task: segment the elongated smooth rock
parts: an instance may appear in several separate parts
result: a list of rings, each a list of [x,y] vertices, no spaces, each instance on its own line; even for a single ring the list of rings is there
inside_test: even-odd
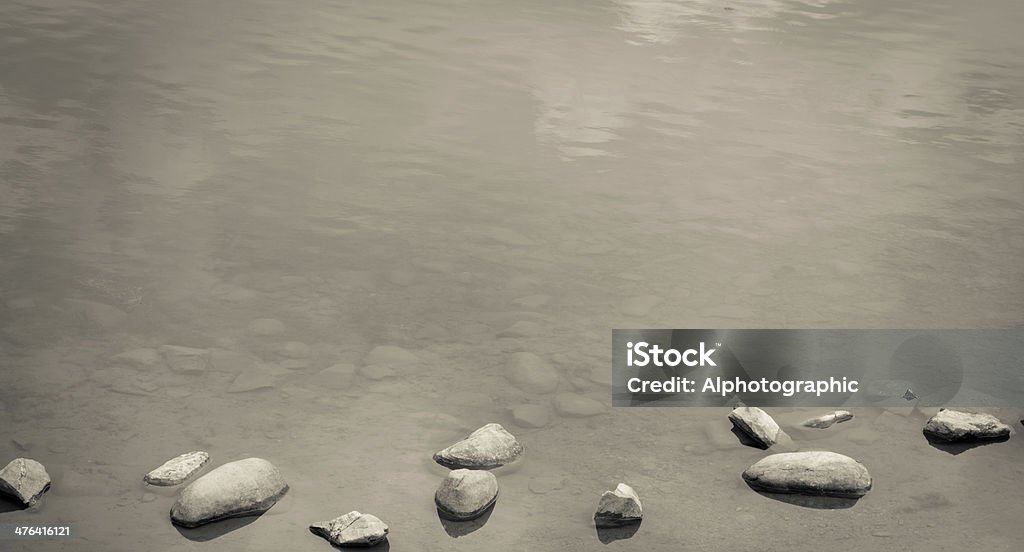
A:
[[[729,414],[729,418],[736,427],[762,447],[766,449],[777,443],[781,429],[771,416],[759,408],[742,406],[736,408]]]
[[[641,503],[637,494],[632,488],[624,483],[619,483],[614,491],[606,491],[601,497],[594,518],[597,527],[615,527],[641,521],[643,513]]]
[[[144,476],[144,482],[157,486],[171,486],[180,484],[189,478],[209,460],[209,454],[203,451],[192,451],[169,460]]]
[[[457,469],[449,472],[435,493],[435,503],[441,515],[447,519],[461,521],[475,519],[481,515],[496,502],[498,491],[498,485],[496,477],[490,472],[477,470]]]
[[[248,458],[219,466],[185,487],[170,511],[172,523],[186,527],[194,527],[222,519],[260,514],[272,507],[288,490],[288,486],[275,466],[266,460],[259,458]]]
[[[924,429],[925,433],[935,438],[946,441],[996,440],[1008,437],[1012,431],[1009,425],[1003,423],[997,418],[989,414],[964,412],[956,410],[942,409],[926,423]]]
[[[476,430],[466,438],[434,454],[433,458],[435,462],[453,469],[463,468],[474,469],[493,469],[509,463],[517,459],[524,452],[524,447],[498,423],[490,423]]]
[[[6,465],[0,472],[0,491],[17,499],[27,506],[32,506],[38,503],[42,496],[49,488],[51,481],[49,475],[42,464],[34,460],[25,458],[16,458]]]
[[[830,427],[835,424],[844,422],[853,418],[853,414],[848,411],[842,410],[837,410],[837,411],[827,414],[806,420],[801,424],[805,427],[823,429]]]
[[[336,546],[373,546],[384,540],[389,532],[388,526],[378,518],[370,514],[363,514],[357,511],[353,511],[332,520],[315,523],[310,526],[311,532],[323,537]]]
[[[744,471],[742,477],[753,489],[766,492],[857,498],[863,496],[872,486],[871,476],[863,465],[849,457],[837,453],[825,451],[810,451],[773,454],[759,461]]]

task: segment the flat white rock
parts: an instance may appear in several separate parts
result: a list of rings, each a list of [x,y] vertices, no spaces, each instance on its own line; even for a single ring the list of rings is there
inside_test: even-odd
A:
[[[389,532],[388,526],[378,518],[370,514],[364,514],[357,511],[352,511],[332,520],[315,523],[310,526],[311,532],[323,537],[336,546],[373,546],[384,540]]]
[[[997,418],[989,414],[979,413],[972,413],[948,409],[943,409],[928,420],[924,428],[925,433],[940,440],[952,442],[956,441],[989,440],[1004,439],[1010,435],[1012,431],[1009,425],[1003,423]]]
[[[157,486],[171,486],[180,484],[189,478],[209,460],[209,454],[203,451],[194,451],[177,456],[167,461],[144,476],[144,482]]]
[[[641,521],[643,513],[641,503],[637,494],[632,488],[624,483],[619,483],[614,491],[606,491],[601,497],[594,518],[597,527],[615,527]]]
[[[851,458],[837,453],[825,451],[810,451],[773,454],[755,463],[742,473],[742,477],[753,489],[766,492],[856,498],[863,496],[872,487],[872,478],[864,466]]]
[[[729,419],[736,427],[762,447],[766,449],[775,444],[779,439],[781,429],[772,417],[758,407],[736,407],[729,415]]]
[[[453,469],[463,468],[476,469],[490,469],[500,467],[517,459],[524,452],[524,447],[508,432],[500,424],[490,423],[478,429],[462,440],[434,454],[433,458],[437,463]]]

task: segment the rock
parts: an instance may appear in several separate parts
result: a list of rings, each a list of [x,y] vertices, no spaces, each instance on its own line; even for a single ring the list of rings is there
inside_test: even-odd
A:
[[[490,469],[499,467],[514,461],[522,455],[524,447],[498,423],[490,423],[476,430],[466,438],[438,452],[433,455],[434,461],[449,468]]]
[[[498,487],[497,479],[491,472],[465,469],[457,469],[449,472],[435,493],[435,503],[440,514],[447,519],[459,521],[471,520],[480,516],[497,501]]]
[[[924,428],[924,433],[937,439],[950,442],[959,441],[994,440],[1007,438],[1012,431],[1009,425],[1003,423],[997,418],[989,414],[979,413],[972,413],[947,409],[942,409],[928,420]]]
[[[384,541],[389,531],[388,526],[378,518],[370,514],[363,514],[357,511],[353,511],[332,520],[311,524],[310,528],[311,532],[323,537],[336,546],[372,546]]]
[[[803,421],[801,425],[805,427],[822,429],[830,427],[835,424],[847,421],[853,418],[853,414],[848,411],[841,410]]]
[[[539,324],[529,321],[518,321],[509,327],[496,333],[496,337],[501,338],[522,338],[536,336],[541,334],[542,330]]]
[[[607,408],[603,403],[594,399],[581,395],[573,393],[560,393],[554,397],[553,402],[554,409],[561,415],[567,417],[586,417],[598,415],[606,412]]]
[[[736,408],[729,414],[729,418],[737,429],[741,431],[763,448],[768,449],[778,441],[781,430],[772,417],[759,408],[742,406]]]
[[[0,491],[17,499],[26,506],[33,506],[38,503],[44,493],[49,489],[51,481],[49,475],[42,464],[34,460],[25,458],[16,458],[7,464],[0,472]]]
[[[189,478],[209,460],[209,454],[203,451],[194,451],[181,455],[169,460],[144,476],[144,482],[157,486],[171,486],[180,484]]]
[[[905,400],[910,401],[917,399],[919,397],[911,390],[913,389],[908,388],[901,397],[905,399]]]
[[[293,359],[308,359],[311,355],[311,348],[306,343],[295,341],[289,341],[282,345],[280,351],[281,355]]]
[[[849,457],[832,452],[822,451],[776,453],[762,459],[744,471],[742,477],[755,490],[773,493],[789,493],[850,498],[862,497],[872,487],[872,480],[867,470],[863,465]]]
[[[156,349],[148,348],[136,348],[121,353],[114,356],[112,360],[132,367],[141,370],[150,370],[158,366],[163,360],[161,355]]]
[[[171,345],[164,345],[159,348],[163,355],[164,359],[173,371],[181,373],[194,374],[206,372],[209,362],[209,353],[206,349],[202,349]]]
[[[185,487],[171,509],[170,515],[173,523],[186,527],[192,527],[227,518],[261,514],[273,506],[288,491],[288,487],[277,468],[266,460],[259,458],[248,458],[221,465]]]
[[[545,426],[549,423],[550,415],[548,407],[541,405],[523,404],[513,408],[512,413],[513,420],[519,427],[534,428],[540,428]]]
[[[417,363],[419,360],[415,354],[401,347],[395,346],[383,345],[374,347],[367,355],[364,361],[364,365],[379,365],[403,367]]]
[[[632,488],[624,483],[619,483],[614,491],[607,491],[601,496],[598,507],[594,515],[596,527],[613,527],[640,522],[642,518],[642,506],[638,496]]]
[[[559,377],[557,371],[546,361],[533,353],[525,352],[518,352],[512,356],[506,369],[505,376],[508,381],[520,389],[528,393],[535,393],[544,394],[553,392],[558,388]]]
[[[279,320],[271,318],[259,318],[252,321],[249,326],[249,332],[256,336],[275,336],[285,333],[285,324]]]

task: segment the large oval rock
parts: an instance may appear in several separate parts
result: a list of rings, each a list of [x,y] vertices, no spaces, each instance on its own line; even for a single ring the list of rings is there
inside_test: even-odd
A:
[[[743,479],[755,490],[776,493],[789,493],[850,498],[862,497],[872,487],[872,480],[866,468],[858,462],[844,455],[826,451],[809,451],[774,454],[759,461],[743,472]]]
[[[490,469],[500,467],[517,459],[524,452],[524,447],[509,433],[500,424],[490,423],[476,430],[466,438],[434,454],[433,458],[437,463],[453,469],[463,468],[474,469]]]
[[[772,417],[759,408],[742,406],[734,409],[728,416],[733,425],[753,440],[756,444],[765,449],[769,448],[778,441],[781,429]]]
[[[559,380],[558,373],[551,364],[535,354],[527,352],[519,352],[512,356],[505,371],[505,376],[508,381],[525,392],[542,394],[551,393],[557,389]]]
[[[923,431],[928,435],[940,440],[949,442],[960,441],[996,440],[1008,438],[1012,430],[1009,425],[1003,423],[997,418],[989,414],[979,413],[972,413],[947,409],[943,409],[927,421]]]
[[[49,488],[51,480],[43,465],[37,461],[25,458],[16,458],[6,465],[0,472],[0,491],[17,499],[27,506],[32,506],[38,503],[42,496]]]
[[[192,451],[169,460],[144,476],[144,482],[157,486],[171,486],[180,484],[189,478],[209,460],[209,454],[203,451]]]
[[[311,524],[310,531],[325,538],[332,544],[339,547],[348,546],[374,546],[385,539],[389,531],[388,526],[378,518],[370,514],[363,514],[357,511],[353,511],[332,520]]]
[[[457,469],[449,472],[435,493],[435,503],[440,514],[447,519],[459,521],[471,520],[480,516],[495,503],[498,492],[498,485],[496,477],[490,472],[485,471],[462,469]]]
[[[606,491],[601,497],[594,519],[596,527],[615,527],[641,521],[642,517],[642,506],[636,492],[629,486],[620,482],[614,491]]]
[[[219,466],[185,487],[170,511],[172,523],[185,527],[194,527],[222,519],[259,514],[269,509],[288,491],[288,487],[277,468],[268,461],[260,458],[248,458]]]

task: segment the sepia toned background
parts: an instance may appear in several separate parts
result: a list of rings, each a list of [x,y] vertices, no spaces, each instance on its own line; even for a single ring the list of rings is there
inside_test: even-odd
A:
[[[998,328],[1024,323],[1024,5],[1017,1],[746,0],[252,1],[3,0],[0,4],[0,464],[22,455],[45,463],[54,483],[38,511],[0,508],[0,521],[75,522],[80,536],[64,541],[0,543],[5,550],[327,550],[306,526],[357,509],[389,523],[393,550],[751,550],[1009,550],[1019,545],[1024,448],[1020,437],[953,455],[930,446],[921,435],[925,411],[865,409],[834,429],[793,434],[800,447],[850,454],[870,469],[876,487],[851,509],[822,510],[771,500],[748,489],[739,474],[765,452],[740,445],[729,431],[726,409],[611,409],[611,328]],[[211,452],[211,465],[256,455],[276,463],[293,489],[283,501],[257,520],[199,534],[181,534],[167,519],[176,490],[145,488],[141,476],[167,459],[196,448]],[[456,538],[438,521],[431,497],[445,470],[430,460],[432,453],[490,421],[502,423],[528,447],[524,464],[498,477],[502,495],[485,525]],[[519,352],[535,353],[559,372],[559,392],[600,401],[605,410],[553,411],[542,428],[518,427],[508,410],[524,404],[550,406],[555,395],[524,392],[504,377]],[[622,480],[638,491],[646,518],[632,539],[601,544],[590,520],[598,497]],[[818,410],[773,409],[784,429]],[[1019,409],[989,410],[1021,431]],[[202,350],[197,365],[166,345]]]

